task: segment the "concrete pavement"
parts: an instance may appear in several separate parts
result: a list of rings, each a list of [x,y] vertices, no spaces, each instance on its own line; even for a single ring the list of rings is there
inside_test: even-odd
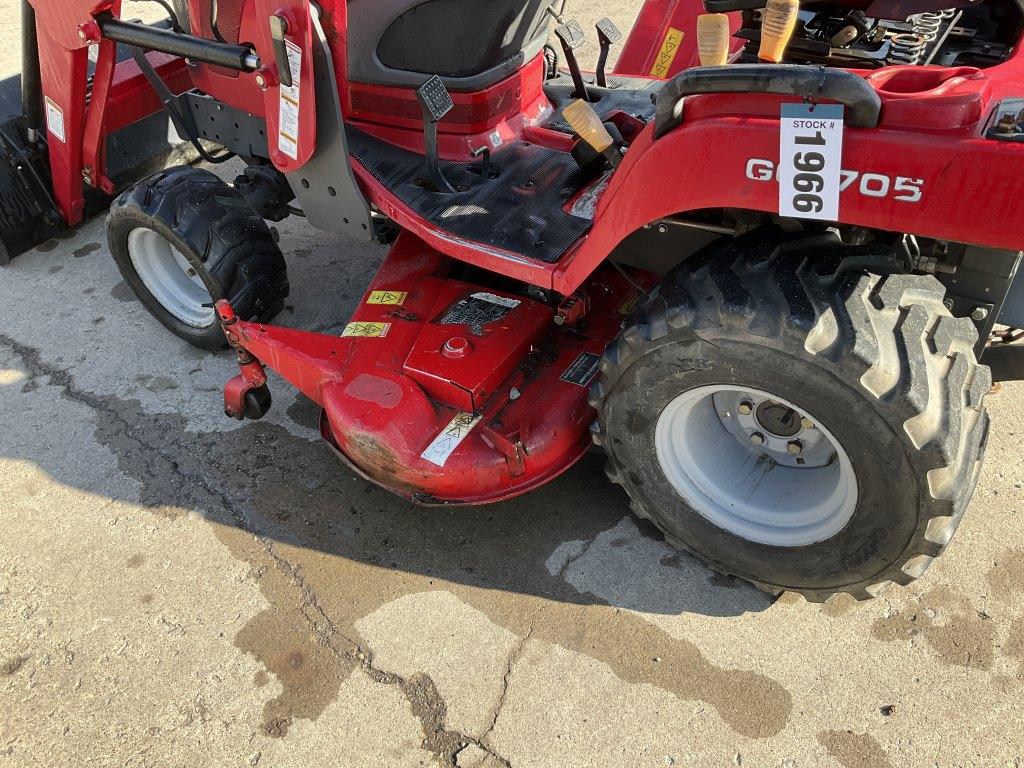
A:
[[[320,441],[313,406],[274,380],[275,408],[264,422],[237,424],[221,414],[221,386],[235,371],[231,356],[199,353],[171,337],[135,303],[107,251],[102,221],[91,222],[66,239],[43,244],[0,273],[0,766],[402,767],[765,766],[779,767],[1016,766],[1024,765],[1024,549],[1019,522],[1024,503],[1022,385],[1009,386],[989,401],[993,422],[986,468],[971,508],[949,552],[916,584],[862,605],[843,600],[817,607],[787,594],[777,601],[712,573],[629,516],[626,498],[604,480],[600,456],[592,455],[551,485],[516,501],[485,508],[422,510],[387,494],[342,468]],[[383,253],[285,222],[280,228],[293,288],[283,324],[337,330],[354,308]],[[612,11],[625,29],[634,10],[618,1],[577,4],[586,22]],[[17,68],[15,53],[8,48],[5,71]]]

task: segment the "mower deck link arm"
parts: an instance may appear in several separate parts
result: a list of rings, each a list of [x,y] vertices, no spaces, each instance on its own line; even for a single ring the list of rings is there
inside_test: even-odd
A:
[[[655,137],[660,138],[683,123],[682,99],[689,95],[724,93],[766,93],[798,96],[813,100],[826,99],[841,103],[847,108],[846,123],[851,127],[872,128],[877,126],[881,108],[881,100],[877,92],[862,78],[847,71],[811,65],[746,64],[734,64],[725,66],[697,67],[684,71],[671,80],[659,91],[656,101]]]
[[[242,72],[253,72],[260,68],[260,59],[249,46],[221,42],[143,24],[122,21],[110,16],[99,16],[97,22],[104,37],[110,40],[150,51],[160,52],[211,65]]]

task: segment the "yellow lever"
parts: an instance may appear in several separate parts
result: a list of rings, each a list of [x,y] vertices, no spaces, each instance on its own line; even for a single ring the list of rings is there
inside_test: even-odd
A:
[[[580,99],[567,106],[563,111],[563,115],[576,134],[599,153],[605,153],[614,143],[611,135],[603,124],[599,116],[589,102]]]
[[[785,50],[794,32],[799,12],[799,0],[769,0],[762,14],[761,42],[758,57],[764,61],[778,63],[782,61]]]
[[[702,14],[698,16],[696,25],[697,45],[701,66],[720,66],[728,63],[730,40],[729,19],[726,14],[718,13]]]

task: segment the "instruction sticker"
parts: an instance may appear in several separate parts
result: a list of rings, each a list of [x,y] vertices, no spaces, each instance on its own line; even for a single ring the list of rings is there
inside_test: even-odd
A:
[[[588,387],[590,383],[598,372],[601,359],[600,355],[588,352],[580,354],[563,374],[561,380],[584,388]]]
[[[302,51],[300,47],[289,40],[285,40],[288,56],[288,64],[292,79],[293,85],[288,88],[282,84],[279,89],[279,134],[278,147],[281,152],[293,159],[297,159],[300,130],[300,123],[299,119],[301,94],[301,73]]]
[[[61,142],[66,143],[64,114],[61,108],[52,100],[48,97],[45,98],[45,112],[48,131]]]
[[[458,325],[462,324],[480,326],[500,320],[512,310],[520,305],[521,301],[484,292],[476,292],[465,298],[461,299],[451,306],[436,322],[442,325]]]
[[[433,441],[421,455],[423,459],[439,467],[444,467],[449,457],[466,438],[477,424],[481,421],[482,415],[475,415],[471,413],[462,412],[457,415]]]
[[[657,78],[666,78],[676,58],[684,36],[684,32],[673,27],[669,27],[666,36],[650,71],[650,75]]]
[[[382,338],[388,335],[392,323],[375,322],[351,322],[346,326],[342,335],[343,338]]]
[[[396,306],[403,305],[408,295],[408,292],[390,291],[372,291],[366,300],[366,304],[373,305],[387,305]]]

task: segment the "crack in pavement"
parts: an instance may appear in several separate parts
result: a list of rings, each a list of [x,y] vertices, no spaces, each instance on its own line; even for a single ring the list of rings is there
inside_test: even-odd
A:
[[[60,391],[62,397],[88,408],[105,419],[105,427],[109,430],[112,424],[141,451],[165,465],[156,471],[167,471],[184,481],[180,491],[190,502],[200,507],[212,500],[224,510],[238,528],[249,535],[274,567],[284,574],[300,597],[299,611],[313,634],[337,659],[359,666],[377,683],[397,686],[406,699],[424,734],[422,746],[436,756],[444,767],[455,767],[455,754],[470,744],[475,744],[507,768],[511,768],[510,762],[477,739],[445,727],[447,705],[429,676],[421,673],[408,678],[374,667],[371,654],[363,650],[357,641],[343,633],[324,608],[316,591],[307,581],[301,568],[279,553],[271,540],[257,532],[252,519],[243,511],[244,501],[233,497],[230,491],[219,487],[200,472],[187,472],[183,466],[180,455],[166,449],[164,441],[146,439],[145,431],[110,404],[118,398],[97,395],[76,387],[69,372],[45,361],[39,351],[0,332],[0,343],[22,360],[30,380],[45,379]],[[345,643],[345,648],[337,642],[339,638]],[[203,500],[197,490],[209,498]]]

